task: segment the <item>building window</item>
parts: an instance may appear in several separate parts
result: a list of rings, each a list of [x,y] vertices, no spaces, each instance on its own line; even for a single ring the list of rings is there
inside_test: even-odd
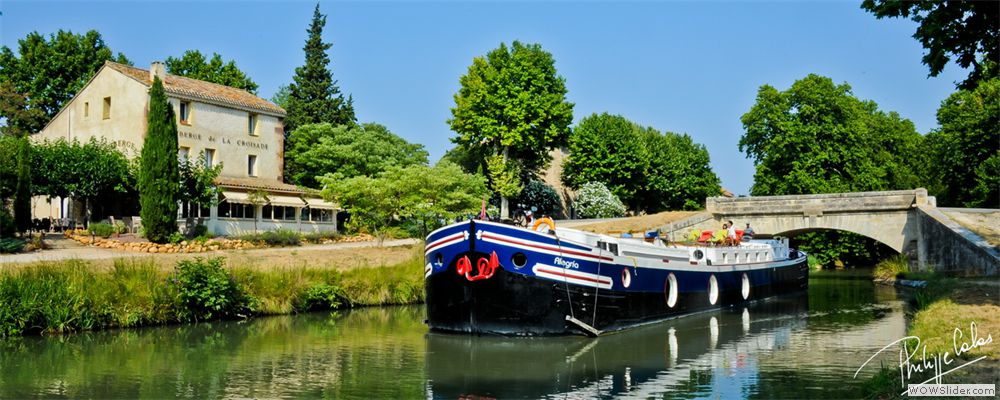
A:
[[[184,163],[188,161],[189,159],[190,149],[189,147],[185,147],[181,146],[183,147],[179,147],[178,154],[178,159],[180,163]]]
[[[179,106],[179,113],[180,123],[186,125],[190,125],[190,113],[191,111],[190,102],[182,101]]]
[[[253,219],[255,218],[254,206],[250,204],[234,203],[230,203],[227,201],[222,201],[219,205],[219,218],[226,218]]]
[[[252,113],[248,113],[248,131],[249,135],[256,136],[257,136],[256,130],[257,120],[257,114]]]
[[[84,117],[89,117],[89,102],[85,102],[84,105]]]
[[[331,222],[333,218],[333,210],[325,209],[310,209],[311,215],[310,220],[314,222]]]
[[[257,172],[256,167],[257,156],[255,155],[248,155],[248,166],[247,168],[248,176],[254,177],[257,176]]]
[[[103,100],[103,105],[102,118],[105,119],[110,119],[111,113],[111,97],[105,97]]]
[[[213,149],[205,149],[204,154],[205,167],[210,168],[214,166],[215,150]]]

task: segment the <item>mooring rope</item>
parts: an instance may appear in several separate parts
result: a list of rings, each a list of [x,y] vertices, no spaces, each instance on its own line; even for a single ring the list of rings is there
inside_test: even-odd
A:
[[[570,316],[575,319],[575,313],[574,313],[572,301],[568,285],[568,274],[563,273],[564,286],[567,298],[568,304],[571,314]],[[559,254],[560,259],[562,258],[561,241],[557,234],[555,237]]]
[[[600,284],[600,279],[601,275],[600,273],[602,264],[603,248],[598,247],[599,251],[598,256],[598,264],[597,273],[598,277],[595,286],[593,313],[592,321],[590,326],[596,326],[596,317],[598,296],[598,292]]]

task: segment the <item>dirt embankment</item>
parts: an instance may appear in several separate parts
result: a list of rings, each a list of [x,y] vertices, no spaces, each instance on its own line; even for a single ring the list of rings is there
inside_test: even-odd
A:
[[[700,211],[668,211],[655,214],[646,215],[613,220],[584,225],[574,226],[574,229],[576,229],[598,233],[611,234],[625,232],[643,232],[656,229],[670,223],[684,219],[700,213]]]

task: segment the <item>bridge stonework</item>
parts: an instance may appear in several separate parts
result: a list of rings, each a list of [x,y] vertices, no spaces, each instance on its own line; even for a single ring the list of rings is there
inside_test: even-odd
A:
[[[838,230],[856,233],[876,240],[909,257],[913,268],[920,271],[939,270],[964,275],[978,275],[995,276],[1000,268],[1000,255],[995,248],[975,240],[975,235],[954,223],[936,208],[935,199],[923,189],[901,191],[867,192],[788,196],[767,196],[734,198],[716,197],[706,199],[706,212],[662,227],[663,231],[675,237],[686,235],[689,230],[719,230],[723,222],[733,220],[739,230],[749,223],[758,234],[792,236],[801,233],[820,230]]]

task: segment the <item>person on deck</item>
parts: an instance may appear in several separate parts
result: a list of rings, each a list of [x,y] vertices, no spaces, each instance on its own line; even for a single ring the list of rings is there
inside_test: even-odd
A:
[[[728,221],[726,225],[727,225],[727,241],[731,244],[736,244],[738,240],[736,230],[733,222],[732,221]]]
[[[754,234],[754,232],[750,225],[750,223],[747,223],[745,229],[743,233],[742,241],[748,241],[752,239]]]

